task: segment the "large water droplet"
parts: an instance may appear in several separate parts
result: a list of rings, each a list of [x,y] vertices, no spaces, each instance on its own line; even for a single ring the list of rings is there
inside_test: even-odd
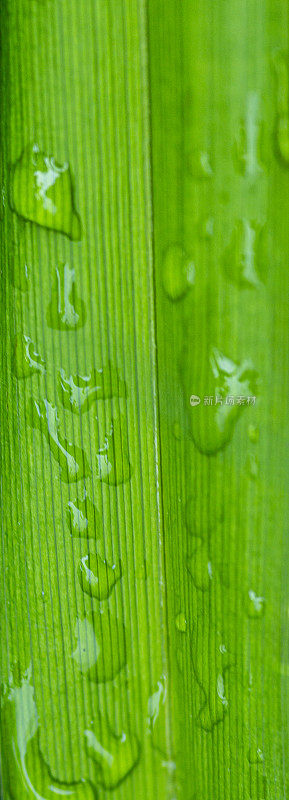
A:
[[[213,567],[208,555],[207,547],[205,543],[197,540],[197,545],[195,550],[188,560],[188,570],[192,578],[196,588],[203,591],[207,591],[210,587],[211,582],[213,578]]]
[[[104,445],[99,449],[98,460],[98,468],[100,480],[111,485],[116,485],[127,482],[131,476],[131,466],[129,460],[127,435],[124,417],[121,414],[118,418],[114,417],[112,421],[110,429],[105,438]]]
[[[48,307],[46,316],[48,326],[58,330],[73,330],[81,327],[85,324],[86,314],[84,302],[78,296],[76,291],[75,276],[75,271],[67,264],[60,263],[56,270],[56,275],[51,296],[51,301]]]
[[[241,121],[235,145],[235,158],[238,171],[247,178],[254,180],[259,176],[263,169],[261,163],[261,147],[262,125],[260,118],[259,105],[259,98],[257,92],[252,91],[248,93],[245,116]]]
[[[239,286],[256,287],[260,286],[260,278],[257,269],[260,265],[264,269],[264,265],[261,265],[258,253],[261,247],[261,237],[263,233],[261,226],[257,225],[253,222],[243,218],[236,223],[230,242],[225,251],[223,262],[225,271],[228,278]]]
[[[10,202],[12,208],[20,217],[52,230],[64,233],[72,240],[79,240],[81,236],[80,218],[75,209],[74,204],[72,179],[69,164],[57,165],[54,158],[41,152],[36,144],[26,148],[13,166],[11,172],[11,179]]]
[[[192,259],[188,256],[180,245],[175,244],[170,246],[167,250],[164,257],[162,270],[163,286],[166,293],[169,298],[174,301],[179,300],[184,297],[194,283],[195,275],[195,267]]]
[[[45,364],[42,358],[34,349],[33,343],[30,337],[24,334],[20,333],[15,336],[14,342],[13,361],[13,372],[17,378],[25,378],[37,372],[44,374],[45,370]]]
[[[102,721],[101,727],[101,731],[98,735],[92,730],[86,730],[85,733],[87,750],[89,755],[97,765],[97,773],[96,782],[106,790],[112,790],[118,787],[126,778],[130,773],[138,762],[140,753],[140,748],[139,743],[135,735],[123,733],[119,736],[114,735]]]
[[[258,619],[262,617],[264,613],[265,609],[265,598],[257,595],[253,590],[249,590],[248,594],[247,605],[247,611],[249,618],[254,619]]]
[[[193,629],[191,647],[193,665],[196,679],[202,691],[204,698],[199,710],[197,719],[200,726],[207,731],[211,731],[215,725],[223,721],[224,716],[228,708],[228,700],[226,694],[226,678],[227,672],[232,665],[233,661],[220,634],[211,630],[211,624],[209,620],[204,618],[202,625],[197,626]]]
[[[67,517],[72,536],[75,537],[91,538],[95,539],[100,529],[100,514],[94,503],[93,503],[87,495],[84,499],[78,499],[74,502],[69,500],[68,504]]]
[[[158,751],[162,753],[164,757],[167,757],[168,746],[165,719],[165,707],[168,694],[167,677],[164,673],[158,681],[154,691],[150,696],[148,700],[146,726],[146,734],[151,737],[152,744]]]
[[[277,84],[276,103],[277,107],[276,124],[276,142],[278,154],[284,164],[289,165],[289,86],[288,59],[286,55],[277,49],[273,57],[273,63],[275,70]]]
[[[58,380],[59,396],[65,408],[73,411],[79,414],[80,408],[83,412],[89,409],[93,402],[98,399],[106,399],[114,397],[126,397],[126,384],[120,377],[118,372],[110,362],[102,368],[91,370],[89,374],[85,376],[75,374],[67,377],[63,368],[58,372]]]
[[[80,559],[78,570],[78,575],[80,584],[84,592],[100,601],[108,598],[117,581],[121,578],[121,566],[120,562],[111,566],[105,560],[101,559],[99,555],[89,554]]]
[[[30,682],[31,669],[23,679],[19,686],[12,687],[4,702],[1,712],[1,725],[3,736],[2,744],[3,748],[2,775],[6,796],[13,800],[50,800],[66,797],[70,800],[94,800],[95,794],[92,785],[84,780],[78,783],[70,783],[55,781],[52,777],[40,751],[38,738],[39,724],[36,706],[34,698],[34,689]]]
[[[84,619],[77,619],[75,630],[75,635],[77,642],[76,647],[72,655],[73,658],[82,673],[97,683],[103,683],[112,680],[126,664],[126,653],[125,630],[124,625],[113,615],[108,611],[101,613],[91,611]]]
[[[68,482],[72,481],[77,481],[85,475],[90,475],[90,469],[84,451],[76,445],[70,442],[62,436],[59,430],[59,422],[56,407],[51,404],[48,400],[42,399],[39,403],[31,399],[31,405],[30,422],[31,426],[41,431],[44,435],[49,445],[51,452],[61,467],[61,475],[62,479]]]
[[[232,437],[235,425],[243,408],[251,404],[251,400],[255,401],[257,374],[250,360],[245,360],[239,365],[214,348],[211,353],[207,370],[203,370],[200,375],[195,375],[194,366],[189,350],[184,351],[182,362],[182,377],[186,394],[186,400],[192,437],[200,452],[209,455],[215,454],[227,444]],[[191,407],[189,401],[190,396],[195,388],[202,400],[198,406]],[[201,391],[202,387],[204,391],[202,395]]]

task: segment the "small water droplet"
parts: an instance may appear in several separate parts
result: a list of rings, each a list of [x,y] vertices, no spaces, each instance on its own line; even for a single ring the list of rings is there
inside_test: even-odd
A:
[[[211,165],[211,161],[210,154],[206,150],[198,149],[193,149],[189,155],[188,162],[188,168],[190,173],[194,179],[201,180],[207,180],[213,178],[213,170]]]
[[[204,239],[208,240],[212,238],[214,234],[214,218],[210,216],[203,219],[202,219],[199,225],[199,238]]]
[[[173,424],[173,428],[172,430],[174,438],[178,441],[179,441],[182,439],[183,435],[181,426],[179,422],[177,421]]]
[[[86,314],[84,302],[79,298],[76,292],[75,277],[75,271],[67,264],[60,263],[56,270],[56,275],[51,295],[51,300],[48,307],[46,317],[48,326],[57,330],[71,330],[80,328],[85,324]]]
[[[99,449],[98,460],[98,467],[100,480],[111,485],[116,485],[129,481],[131,477],[131,467],[128,452],[128,441],[124,418],[121,414],[118,418],[113,418],[110,430],[106,436],[104,445]]]
[[[176,615],[175,622],[176,627],[179,632],[185,633],[187,629],[187,620],[185,615],[183,611]]]
[[[77,413],[87,411],[96,399],[108,399],[114,397],[126,397],[126,383],[121,379],[118,372],[110,362],[101,369],[92,369],[88,375],[84,376],[77,374],[67,377],[63,368],[58,372],[58,384],[59,396],[65,408],[73,411]]]
[[[254,746],[251,746],[249,751],[248,754],[248,760],[250,764],[259,764],[263,763],[264,759],[263,751],[259,748]]]
[[[250,453],[247,459],[247,465],[249,474],[251,479],[255,480],[257,479],[259,472],[259,463],[257,457],[255,453]]]
[[[101,559],[99,555],[89,554],[80,559],[78,570],[78,577],[82,589],[86,593],[100,601],[108,598],[117,581],[121,578],[121,566],[120,562],[111,566],[106,561]]]
[[[89,755],[97,765],[97,770],[96,783],[107,790],[112,790],[117,788],[126,778],[138,762],[140,754],[140,746],[137,737],[131,734],[123,733],[119,736],[115,736],[108,728],[102,718],[100,726],[100,732],[97,736],[93,730],[86,730],[85,733],[87,750]]]
[[[93,503],[87,495],[84,499],[78,498],[75,502],[71,501],[68,502],[67,517],[68,523],[73,537],[79,537],[95,539],[100,529],[100,514],[94,503]]]
[[[264,597],[258,596],[253,590],[249,590],[248,594],[247,607],[247,611],[249,618],[254,619],[258,619],[262,617],[264,613],[265,609],[265,601]]]
[[[178,301],[184,297],[194,283],[195,277],[195,267],[192,259],[188,256],[180,245],[175,244],[170,246],[166,251],[163,262],[162,276],[164,289],[168,297],[173,301]]]
[[[62,436],[59,430],[59,422],[56,407],[51,404],[48,400],[44,399],[39,403],[31,399],[31,403],[29,421],[32,427],[41,431],[44,435],[49,445],[51,452],[61,467],[61,478],[66,481],[77,481],[85,475],[90,475],[90,469],[84,452],[81,448],[74,444],[69,443],[67,439]]]
[[[45,371],[45,364],[42,358],[34,349],[33,343],[30,337],[24,334],[20,333],[15,336],[14,342],[13,361],[13,370],[14,374],[18,379],[25,378],[34,373],[39,372],[44,375]]]
[[[236,222],[229,244],[225,251],[223,260],[224,270],[228,279],[241,287],[251,287],[255,288],[260,286],[261,282],[258,272],[258,267],[264,273],[264,264],[261,259],[260,255],[262,250],[262,242],[261,238],[264,234],[262,226],[243,218]]]
[[[255,444],[256,443],[258,442],[259,438],[259,429],[255,426],[251,424],[248,427],[248,436],[251,442]]]
[[[259,98],[257,92],[252,91],[248,93],[246,107],[245,117],[241,121],[235,144],[234,155],[237,169],[240,174],[251,180],[255,180],[263,171],[261,160],[262,123],[260,119],[259,104]]]
[[[112,680],[126,664],[126,649],[125,626],[108,610],[103,610],[102,614],[98,614],[92,610],[82,619],[78,617],[75,627],[76,648],[71,655],[82,673],[96,683],[104,683]]]
[[[40,152],[39,147],[35,145],[26,148],[13,166],[11,171],[10,202],[12,209],[21,217],[49,229],[63,233],[73,240],[79,240],[81,236],[80,218],[75,209],[74,203],[72,179],[69,164],[57,165],[53,157]]]

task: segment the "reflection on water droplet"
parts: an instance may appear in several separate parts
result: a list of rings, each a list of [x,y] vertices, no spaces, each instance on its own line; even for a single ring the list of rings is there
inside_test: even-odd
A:
[[[110,429],[105,438],[104,445],[99,449],[99,453],[97,458],[99,475],[100,480],[111,485],[116,485],[127,482],[131,476],[131,467],[128,454],[128,444],[127,435],[124,417],[121,415],[117,418],[113,418]]]
[[[80,218],[75,209],[74,204],[72,180],[69,164],[57,165],[52,157],[40,152],[38,145],[26,148],[11,169],[10,202],[13,211],[23,218],[46,228],[64,233],[72,240],[79,240],[81,236]]]
[[[68,501],[67,520],[73,537],[79,537],[95,539],[100,529],[100,515],[98,510],[88,496],[87,496],[82,500],[78,498],[75,502]]]
[[[195,267],[192,259],[188,256],[180,245],[175,244],[170,246],[166,251],[163,262],[162,276],[164,289],[168,297],[173,301],[179,300],[185,296],[194,283],[195,277]]]
[[[237,221],[229,244],[225,251],[223,262],[225,272],[228,278],[239,286],[256,287],[260,286],[261,282],[257,271],[257,267],[261,267],[264,274],[264,264],[261,264],[260,253],[262,244],[261,237],[263,233],[262,227],[244,218]]]
[[[274,53],[273,60],[277,84],[276,103],[277,107],[276,124],[276,141],[278,154],[284,164],[289,165],[289,88],[288,61],[287,55],[278,50]]]
[[[99,555],[89,554],[80,560],[78,570],[78,577],[82,589],[86,593],[100,601],[108,598],[117,581],[121,578],[121,566],[120,562],[111,566],[106,561],[101,559]]]
[[[175,624],[178,631],[181,632],[185,633],[187,629],[187,621],[184,612],[181,612],[176,616],[175,620]]]
[[[51,301],[48,307],[46,317],[48,326],[57,330],[71,330],[80,328],[85,324],[86,314],[84,302],[78,296],[76,292],[75,277],[75,271],[67,264],[60,263],[56,270],[56,275],[51,295]]]
[[[20,333],[15,336],[14,342],[13,361],[13,372],[17,378],[25,378],[34,373],[39,372],[43,375],[45,372],[45,365],[43,360],[39,354],[35,352],[33,343],[30,337],[24,334]]]
[[[103,683],[112,680],[126,664],[126,653],[125,630],[124,625],[113,615],[109,611],[105,611],[101,614],[92,611],[83,619],[77,619],[75,630],[75,635],[77,642],[76,647],[72,655],[72,657],[82,673],[97,683]]]
[[[119,786],[127,777],[131,772],[139,760],[140,752],[140,745],[135,735],[123,733],[119,736],[115,736],[109,729],[102,717],[100,727],[100,732],[98,736],[93,730],[86,730],[85,733],[87,750],[89,755],[97,765],[97,769],[96,782],[106,790],[112,790]]]
[[[84,780],[78,783],[72,783],[60,782],[53,780],[40,751],[38,738],[39,722],[34,697],[34,687],[30,684],[31,670],[29,670],[19,686],[11,688],[8,696],[5,700],[1,713],[1,726],[4,733],[3,746],[2,776],[5,789],[5,795],[13,800],[51,800],[65,797],[69,800],[94,800],[95,794],[92,785]],[[64,777],[66,769],[65,763],[63,767]]]
[[[87,376],[83,376],[76,374],[67,377],[63,368],[58,372],[58,387],[59,395],[64,407],[77,413],[88,410],[96,399],[106,399],[114,397],[126,397],[126,383],[121,379],[118,372],[110,362],[102,368],[91,370]]]
[[[181,374],[186,395],[192,437],[199,451],[207,455],[214,455],[228,443],[232,437],[235,425],[242,411],[250,402],[250,397],[256,395],[257,374],[250,360],[245,360],[239,364],[224,356],[217,348],[213,348],[207,369],[202,371],[198,377],[194,373],[194,365],[189,350],[184,351],[182,361],[182,370]],[[195,407],[191,407],[188,401],[192,389],[198,382],[202,384],[199,391],[200,397],[204,396],[204,401]],[[213,399],[211,404],[205,402],[206,396]],[[204,391],[200,391],[203,387]]]
[[[84,451],[76,445],[71,443],[60,434],[56,407],[51,404],[48,400],[44,399],[39,403],[31,399],[31,403],[30,416],[29,420],[32,427],[41,431],[44,435],[49,445],[51,452],[61,467],[61,474],[62,480],[69,482],[77,481],[85,475],[90,475],[90,469]]]
[[[261,163],[261,145],[262,125],[260,120],[259,107],[259,98],[256,92],[252,91],[248,93],[245,117],[241,122],[236,140],[234,152],[237,170],[245,177],[254,180],[260,175],[263,170]]]
[[[256,594],[253,590],[249,590],[248,595],[247,606],[247,610],[248,616],[252,619],[258,619],[262,617],[264,613],[265,607],[265,601],[264,597],[258,596]]]
[[[189,171],[193,178],[200,180],[207,180],[213,178],[213,172],[211,164],[211,159],[208,151],[195,149],[191,151],[189,155],[188,162],[188,167]]]

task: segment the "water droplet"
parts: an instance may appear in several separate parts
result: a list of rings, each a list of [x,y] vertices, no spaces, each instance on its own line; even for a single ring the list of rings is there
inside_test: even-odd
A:
[[[126,653],[125,630],[124,625],[114,616],[108,611],[104,611],[101,615],[91,610],[88,615],[83,619],[77,619],[75,630],[75,635],[77,642],[76,647],[72,655],[73,658],[82,673],[97,683],[104,683],[113,680],[114,678],[126,664]]]
[[[205,543],[198,540],[199,544],[194,552],[188,560],[188,570],[192,578],[196,588],[203,591],[207,591],[213,578],[212,564],[208,557],[207,547],[206,547]]]
[[[250,453],[247,459],[247,462],[248,470],[250,477],[254,480],[256,480],[258,476],[259,472],[259,463],[256,454]]]
[[[86,593],[100,601],[108,598],[117,581],[121,578],[121,566],[120,562],[111,566],[106,561],[101,559],[99,555],[89,554],[80,560],[78,570],[78,577],[82,589]]]
[[[251,424],[248,427],[248,436],[251,442],[255,444],[256,443],[258,442],[259,438],[259,429],[255,426]]]
[[[276,138],[277,152],[283,163],[289,166],[289,77],[288,73],[287,56],[279,50],[276,50],[273,56],[273,62],[277,84],[277,93],[276,98],[277,104],[276,127]]]
[[[215,725],[223,721],[226,712],[228,708],[228,700],[226,694],[226,690],[225,681],[227,673],[233,662],[232,657],[224,643],[222,635],[211,630],[211,621],[205,618],[201,627],[195,626],[192,633],[191,649],[193,665],[196,679],[202,691],[204,698],[199,710],[197,719],[200,726],[206,731],[211,731]]]
[[[206,217],[200,222],[199,227],[199,235],[201,239],[205,239],[208,240],[212,238],[214,234],[214,218],[212,217]]]
[[[45,371],[45,364],[42,358],[34,349],[33,343],[30,337],[24,334],[20,333],[15,336],[14,342],[13,361],[13,372],[17,378],[25,378],[34,373],[39,372],[44,375]]]
[[[187,620],[185,615],[184,612],[180,612],[176,617],[175,620],[175,624],[178,631],[181,632],[185,633],[187,629]]]
[[[253,222],[244,218],[237,221],[229,244],[225,251],[223,262],[225,272],[230,281],[232,281],[241,287],[260,287],[261,281],[258,274],[257,267],[261,267],[261,263],[259,251],[261,250],[261,236],[264,235],[262,227]],[[264,272],[264,264],[262,268]]]
[[[263,169],[261,162],[261,145],[262,127],[259,110],[259,98],[257,92],[252,91],[248,93],[245,117],[241,122],[236,140],[234,153],[237,169],[244,177],[254,180],[262,173]]]
[[[80,408],[83,412],[89,409],[94,401],[98,399],[106,399],[114,397],[126,397],[126,385],[124,381],[120,379],[119,373],[110,362],[102,368],[91,370],[88,376],[82,376],[77,374],[67,377],[63,369],[58,372],[58,382],[59,396],[65,408],[73,411],[79,414]]]
[[[67,264],[60,263],[56,270],[56,276],[52,290],[51,301],[48,307],[46,317],[48,326],[57,330],[71,330],[80,328],[85,324],[86,314],[84,302],[78,296],[76,292],[75,277],[75,271]]]
[[[254,746],[251,746],[249,751],[248,754],[248,761],[252,764],[258,764],[263,763],[264,759],[263,751],[259,748]]]
[[[172,301],[176,301],[182,299],[187,293],[194,283],[195,277],[195,267],[192,259],[188,256],[180,245],[175,244],[170,246],[166,251],[163,262],[162,276],[164,289],[167,295]]]
[[[249,590],[248,594],[247,607],[247,611],[249,618],[254,619],[258,619],[262,617],[264,613],[265,607],[265,601],[264,597],[258,596],[256,594],[253,590]]]
[[[180,441],[181,440],[183,435],[182,433],[182,429],[180,424],[177,420],[173,425],[173,429],[172,430],[174,438],[178,441]]]
[[[78,498],[75,502],[69,501],[68,504],[67,517],[72,536],[75,537],[91,538],[95,539],[100,529],[100,515],[98,510],[88,496],[83,499]]]
[[[193,149],[189,155],[188,162],[188,167],[189,171],[193,178],[200,180],[207,180],[213,178],[213,170],[211,164],[211,159],[209,153],[204,150]]]
[[[63,233],[73,240],[79,240],[81,236],[80,218],[74,207],[74,203],[72,179],[69,164],[57,165],[53,157],[41,153],[37,144],[26,148],[13,166],[11,172],[11,181],[10,202],[12,209],[21,217],[49,229]]]
[[[110,429],[105,438],[105,442],[102,448],[100,448],[98,456],[98,467],[100,480],[111,485],[116,485],[127,482],[131,476],[131,467],[128,454],[128,444],[124,418],[121,414],[119,418],[113,418]]]
[[[78,783],[67,783],[53,780],[39,748],[38,732],[39,724],[36,706],[34,698],[34,689],[30,682],[30,672],[22,680],[21,684],[10,689],[9,695],[4,702],[1,714],[1,723],[5,732],[3,743],[3,781],[6,794],[14,800],[21,798],[29,800],[52,800],[58,797],[62,799],[64,795],[72,800],[94,800],[95,796],[92,785],[84,780]]]
[[[77,481],[85,475],[90,475],[90,469],[84,451],[76,445],[70,442],[62,436],[59,430],[59,422],[56,407],[51,404],[48,400],[44,399],[39,403],[31,399],[30,423],[32,427],[41,431],[44,435],[49,445],[51,452],[61,467],[61,475],[62,479],[68,482],[72,481]]]
[[[250,404],[251,396],[255,399],[256,393],[257,374],[251,362],[246,359],[238,365],[215,348],[211,352],[208,369],[196,377],[194,373],[194,367],[189,350],[184,351],[182,362],[182,377],[186,394],[190,425],[192,438],[200,452],[209,455],[215,454],[231,440],[237,420],[245,406]],[[199,389],[199,394],[203,400],[197,407],[191,407],[188,400],[192,390],[198,381],[202,383],[204,390],[203,394]]]
[[[138,762],[140,754],[140,745],[135,735],[122,733],[120,736],[115,736],[102,721],[100,734],[96,735],[92,730],[86,730],[85,733],[87,750],[89,755],[97,765],[98,769],[97,771],[96,782],[106,790],[112,790],[116,788],[123,782]]]

